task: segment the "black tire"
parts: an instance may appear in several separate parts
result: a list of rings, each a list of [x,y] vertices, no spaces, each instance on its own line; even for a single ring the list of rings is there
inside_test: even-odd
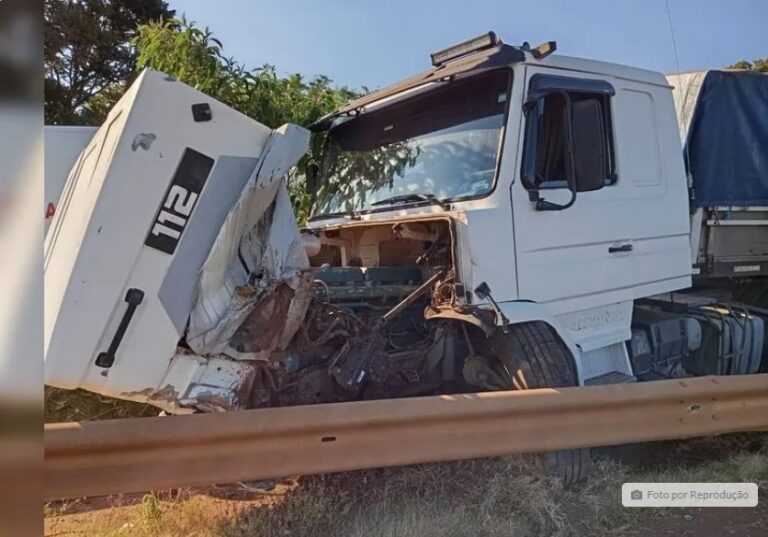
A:
[[[578,379],[574,362],[571,353],[550,325],[541,321],[509,325],[507,333],[497,332],[490,340],[489,355],[497,358],[503,369],[501,376],[509,380],[509,388],[524,389],[567,387],[578,386]],[[561,480],[564,487],[569,487],[586,478],[591,461],[589,448],[583,448],[549,452],[544,455],[545,467],[548,474]]]

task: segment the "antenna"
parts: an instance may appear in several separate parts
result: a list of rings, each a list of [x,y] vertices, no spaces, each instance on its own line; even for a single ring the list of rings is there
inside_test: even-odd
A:
[[[680,65],[677,47],[673,24],[672,20],[670,7],[669,0],[665,0],[666,6],[666,10],[668,21],[670,31],[677,71],[680,72]]]
[[[681,71],[677,46],[671,13],[669,0],[665,0],[667,17],[669,26],[677,72],[680,73]],[[692,188],[692,178],[689,152],[686,145],[683,148],[686,167],[686,172],[688,188]],[[682,124],[687,130],[689,126],[687,122],[685,100],[682,96],[681,98],[682,102]],[[687,132],[686,134],[686,143],[687,141]]]

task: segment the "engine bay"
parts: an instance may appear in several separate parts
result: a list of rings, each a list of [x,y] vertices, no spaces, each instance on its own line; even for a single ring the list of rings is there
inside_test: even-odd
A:
[[[273,352],[260,363],[248,407],[279,406],[435,394],[454,390],[461,378],[459,356],[467,352],[469,332],[445,316],[446,311],[458,313],[469,308],[463,287],[457,276],[451,220],[436,220],[353,226],[301,233],[310,264],[303,281],[311,288],[303,319],[285,349]],[[272,318],[281,317],[295,302],[287,298],[274,308],[256,308],[230,340],[238,352],[257,352]],[[295,296],[300,291],[284,286],[283,294]],[[282,294],[278,288],[273,296]]]

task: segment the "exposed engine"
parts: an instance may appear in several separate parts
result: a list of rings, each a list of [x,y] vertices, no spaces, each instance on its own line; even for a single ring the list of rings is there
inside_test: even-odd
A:
[[[449,220],[436,221],[360,226],[302,234],[310,261],[311,296],[300,326],[283,352],[274,352],[261,364],[251,397],[251,406],[278,406],[433,394],[456,388],[459,352],[466,353],[468,332],[444,317],[444,312],[467,312],[463,288],[456,275]],[[241,352],[257,351],[270,336],[263,330],[276,310],[288,307],[279,305],[273,308],[258,308],[232,338],[232,344]],[[293,293],[286,285],[283,293],[289,295]],[[291,300],[275,299],[285,305]]]

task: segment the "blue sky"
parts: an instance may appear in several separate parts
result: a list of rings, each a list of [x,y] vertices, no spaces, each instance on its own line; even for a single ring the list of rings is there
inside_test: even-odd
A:
[[[283,74],[295,71],[307,76],[326,73],[339,85],[374,88],[387,85],[429,67],[429,53],[488,30],[495,30],[507,43],[518,44],[526,40],[534,45],[547,40],[557,40],[559,53],[617,62],[668,72],[677,71],[665,0],[410,0],[268,0],[169,0],[170,6],[202,26],[208,26],[223,42],[226,53],[252,68],[270,62]],[[768,0],[669,0],[670,9],[681,70],[724,66],[740,59],[752,59],[768,56]]]

